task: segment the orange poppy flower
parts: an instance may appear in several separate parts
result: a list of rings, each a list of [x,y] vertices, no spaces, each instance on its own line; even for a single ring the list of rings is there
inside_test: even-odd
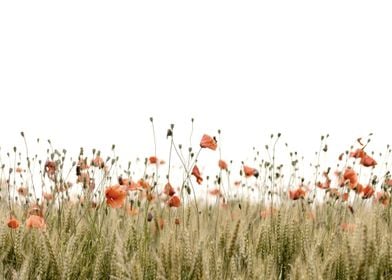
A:
[[[226,162],[223,160],[219,160],[218,165],[221,170],[228,170],[228,166]]]
[[[43,217],[36,215],[30,215],[28,219],[26,221],[26,227],[29,228],[33,228],[42,229],[46,227],[45,221]]]
[[[121,208],[124,203],[127,196],[127,192],[126,191],[122,186],[118,185],[108,187],[105,191],[106,201],[107,205],[113,208]]]
[[[364,188],[362,184],[358,183],[356,187],[355,188],[356,193],[360,194],[360,192],[361,194]]]
[[[294,190],[289,190],[289,198],[293,200],[297,200],[301,198],[304,198],[306,193],[306,191],[301,187],[298,188]]]
[[[157,164],[158,162],[158,158],[156,156],[153,156],[149,157],[149,163],[152,164]]]
[[[350,157],[359,158],[361,158],[366,155],[366,154],[363,149],[359,149],[355,150],[356,151],[350,153]]]
[[[245,177],[249,177],[254,176],[257,178],[259,174],[259,172],[254,168],[244,165],[243,168],[243,172],[244,170]]]
[[[326,189],[330,188],[331,180],[329,177],[328,172],[323,172],[323,175],[326,179],[323,183],[319,182],[317,182],[316,186],[322,189]]]
[[[180,206],[181,205],[181,201],[179,197],[175,195],[176,196],[172,196],[167,202],[167,205],[170,207],[174,207],[176,208]]]
[[[348,201],[349,195],[349,194],[350,193],[346,192],[341,195],[342,201]]]
[[[175,191],[171,184],[168,182],[164,187],[163,193],[169,196],[173,196],[175,193]]]
[[[19,228],[20,224],[20,222],[14,217],[10,217],[7,221],[7,226],[12,229],[16,229]]]
[[[360,164],[364,166],[365,167],[373,167],[378,164],[377,163],[373,158],[366,154],[361,158]]]
[[[200,144],[200,147],[203,148],[208,148],[212,150],[216,150],[217,146],[217,142],[215,138],[216,137],[212,138],[211,136],[204,134],[202,137]]]
[[[367,199],[373,196],[373,195],[375,191],[373,187],[369,185],[368,185],[364,188],[363,188],[361,192],[362,192],[362,197],[363,199]]]
[[[346,181],[349,182],[349,187],[352,189],[354,189],[358,183],[358,177],[356,173],[352,168],[348,167],[344,172],[343,176],[342,180],[343,179],[340,183],[340,186],[344,186],[344,185]]]
[[[195,175],[196,180],[199,185],[202,183],[203,179],[201,176],[200,172],[197,166],[198,165],[195,165],[192,170],[192,173],[191,173],[194,177]]]

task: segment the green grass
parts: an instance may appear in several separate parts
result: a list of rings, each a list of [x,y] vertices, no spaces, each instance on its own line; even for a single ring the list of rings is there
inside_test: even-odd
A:
[[[313,219],[308,214],[311,210],[302,200],[285,204],[271,216],[263,219],[259,217],[260,205],[244,204],[240,210],[234,201],[227,210],[212,206],[203,208],[200,212],[200,230],[197,226],[195,208],[190,205],[182,209],[163,208],[158,213],[156,205],[150,205],[149,210],[155,216],[150,222],[143,217],[125,215],[122,209],[101,208],[85,210],[86,206],[69,204],[64,206],[60,217],[55,211],[47,215],[47,230],[20,228],[13,230],[2,224],[0,230],[0,270],[4,279],[392,279],[392,238],[391,207],[354,205],[354,215],[341,203],[328,203],[315,209]],[[353,223],[357,226],[353,231],[344,231],[341,227],[342,222]],[[2,202],[2,220],[6,220],[7,206]],[[175,224],[174,217],[179,217],[180,225]],[[159,223],[159,218],[165,221],[162,229]],[[23,208],[17,208],[16,213],[23,212]]]
[[[306,180],[299,175],[297,155],[290,154],[290,174],[283,174],[283,167],[275,161],[275,149],[280,136],[271,136],[272,150],[265,146],[270,160],[255,158],[254,168],[241,166],[241,182],[233,183],[231,165],[225,170],[217,169],[215,180],[200,176],[204,183],[197,187],[192,172],[203,146],[195,154],[190,147],[185,155],[180,145],[175,145],[172,125],[167,133],[170,138],[170,151],[167,163],[167,174],[163,177],[159,166],[145,158],[143,181],[137,181],[128,163],[128,170],[123,170],[113,149],[113,156],[94,164],[100,153],[94,149],[92,158],[86,157],[82,149],[77,161],[67,165],[66,151],[58,152],[51,145],[45,161],[29,157],[26,140],[26,163],[16,148],[8,154],[9,172],[3,163],[1,172],[0,227],[0,278],[9,279],[226,279],[392,279],[392,207],[390,203],[392,184],[387,164],[383,165],[383,176],[375,176],[378,166],[367,159],[371,166],[357,167],[358,161],[345,151],[345,162],[341,160],[336,178],[332,179],[329,168],[321,167],[320,153],[326,151],[326,138],[322,136],[313,178]],[[167,182],[174,177],[183,181],[173,189],[181,202],[180,207],[169,207],[168,196],[162,193]],[[78,200],[71,198],[67,183],[75,170],[84,188]],[[195,189],[208,195],[206,184],[219,188],[214,204],[196,197]],[[121,189],[123,198],[119,203],[111,203],[114,195],[106,193],[108,187],[118,183],[122,185],[113,189]],[[42,216],[46,224],[45,228],[30,228],[26,222],[33,215]],[[360,174],[364,167],[371,172],[366,193],[358,183],[368,180]],[[315,200],[316,185],[335,190],[319,190],[326,193],[321,203]],[[11,215],[21,222],[19,227],[11,228],[6,224]],[[215,138],[203,137],[211,150],[217,149]],[[28,186],[28,194],[16,192],[19,184]],[[378,190],[384,191],[384,204],[376,201]],[[171,167],[174,153],[182,169]],[[33,176],[39,176],[43,187],[34,186]],[[44,191],[54,196],[42,200],[38,194]],[[350,178],[342,178],[348,167],[352,168]],[[292,190],[300,187],[300,192],[289,193],[287,186]],[[351,198],[346,201],[342,193],[350,193]],[[365,149],[365,145],[359,139],[358,143]]]

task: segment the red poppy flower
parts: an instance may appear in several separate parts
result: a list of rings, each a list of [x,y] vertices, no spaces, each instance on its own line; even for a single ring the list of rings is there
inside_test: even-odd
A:
[[[164,187],[163,193],[169,196],[173,196],[175,193],[175,191],[171,184],[168,182]]]
[[[304,198],[306,193],[306,191],[301,187],[298,188],[294,190],[289,190],[289,198],[293,200],[297,200],[301,198]]]
[[[204,134],[200,142],[200,147],[203,148],[208,148],[212,150],[216,150],[217,146],[217,142],[216,139],[211,137],[211,136]]]
[[[157,164],[158,160],[159,159],[155,156],[151,156],[150,158],[149,156],[149,163],[152,164]]]
[[[360,164],[366,167],[375,167],[373,166],[377,165],[377,163],[374,159],[366,154],[361,158]]]
[[[180,206],[181,205],[181,201],[179,197],[177,196],[173,196],[167,201],[167,205],[170,207],[174,207],[176,208]]]
[[[244,170],[245,177],[249,177],[253,176],[258,177],[259,173],[256,169],[245,165],[243,167],[243,172]]]
[[[28,219],[26,221],[26,227],[29,228],[33,228],[42,229],[46,227],[45,221],[43,217],[36,215],[30,215]]]
[[[363,149],[359,149],[355,150],[356,151],[350,153],[350,157],[359,158],[361,158],[366,154]]]
[[[375,191],[373,187],[369,185],[366,186],[366,187],[362,189],[362,195],[363,193],[362,197],[363,199],[367,199],[373,196],[373,195]]]
[[[10,217],[7,221],[7,226],[12,229],[16,229],[19,228],[20,224],[20,222],[14,217]]]
[[[348,181],[349,183],[349,187],[352,189],[354,189],[358,183],[358,177],[356,173],[353,169],[349,167],[350,168],[346,168],[343,175],[343,179],[340,183],[340,186],[344,186],[345,182]]]
[[[323,172],[323,175],[326,179],[323,183],[319,182],[315,185],[318,187],[322,189],[326,189],[330,188],[331,180],[329,177],[328,172]]]
[[[127,192],[126,191],[122,186],[118,185],[108,187],[105,191],[106,201],[107,205],[113,208],[121,208],[124,203],[127,196]]]
[[[201,176],[200,172],[197,166],[198,165],[195,165],[192,170],[192,173],[191,173],[194,177],[195,175],[196,180],[199,185],[202,183],[203,179]]]
[[[226,162],[223,160],[219,160],[218,165],[221,170],[228,170],[228,166]]]

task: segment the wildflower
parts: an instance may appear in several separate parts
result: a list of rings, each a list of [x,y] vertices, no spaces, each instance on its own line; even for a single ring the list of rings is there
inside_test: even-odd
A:
[[[218,165],[221,170],[228,170],[228,166],[226,162],[223,160],[219,160]]]
[[[26,221],[26,227],[29,228],[33,228],[42,229],[46,227],[45,221],[43,217],[42,216],[34,215],[30,215],[28,219]]]
[[[202,183],[203,179],[201,176],[200,172],[197,166],[198,165],[195,165],[192,170],[192,173],[191,173],[194,177],[195,175],[196,180],[199,185]]]
[[[363,188],[361,192],[362,192],[362,197],[363,199],[367,199],[373,196],[373,195],[375,191],[373,187],[369,185],[368,185],[364,188]]]
[[[331,179],[329,177],[328,172],[323,172],[323,175],[326,179],[323,183],[319,182],[317,182],[316,186],[322,189],[327,189],[329,188],[331,183]]]
[[[362,159],[360,160],[360,164],[366,167],[373,167],[378,164],[377,163],[373,158],[366,154],[366,152],[362,149],[358,149],[350,153],[350,157],[358,158]]]
[[[20,224],[20,222],[14,217],[10,217],[7,221],[7,226],[12,229],[16,229],[19,228]]]
[[[349,167],[345,169],[343,176],[343,181],[340,182],[340,186],[344,186],[345,183],[348,182],[351,189],[354,189],[358,183],[358,177],[356,173],[352,168]]]
[[[156,156],[152,156],[148,158],[150,159],[148,160],[150,164],[157,164],[158,162],[158,158]]]
[[[163,193],[169,196],[173,196],[175,193],[175,191],[171,184],[168,181],[164,187]]]
[[[361,158],[360,164],[364,166],[365,167],[373,167],[378,164],[377,163],[374,159],[366,154]]]
[[[215,138],[216,137],[212,138],[211,136],[204,134],[202,137],[200,144],[200,147],[203,148],[208,148],[212,150],[216,150],[217,146],[217,142]]]
[[[257,178],[259,176],[259,172],[254,168],[244,165],[243,168],[243,172],[244,170],[245,177],[249,177],[254,176]]]
[[[365,154],[366,156],[366,154],[363,149],[359,149],[355,150],[356,151],[350,153],[350,157],[357,158],[362,158]]]
[[[122,186],[118,185],[108,187],[105,191],[106,201],[107,205],[113,208],[121,208],[124,203],[127,196],[127,192],[126,191]]]
[[[341,197],[342,201],[348,201],[349,195],[349,194],[350,193],[346,192],[342,194]]]
[[[304,198],[306,193],[306,191],[301,187],[296,188],[298,189],[293,190],[289,190],[289,198],[293,200],[297,200],[301,198]]]
[[[181,201],[179,197],[177,196],[173,196],[167,201],[167,205],[170,207],[176,207],[176,208],[180,206],[181,205]]]

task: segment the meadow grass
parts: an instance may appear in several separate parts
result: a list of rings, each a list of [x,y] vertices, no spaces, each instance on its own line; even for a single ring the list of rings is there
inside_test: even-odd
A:
[[[179,146],[174,144],[172,126],[168,131],[171,143],[166,177],[158,176],[160,160],[154,155],[144,161],[145,170],[141,179],[132,178],[130,170],[119,170],[118,157],[102,160],[99,152],[93,150],[93,157],[87,158],[81,149],[78,162],[72,163],[70,170],[76,172],[77,182],[81,187],[81,192],[75,199],[70,196],[69,170],[65,169],[66,154],[50,148],[45,162],[29,158],[26,144],[27,159],[23,164],[14,147],[15,156],[8,173],[3,163],[1,189],[3,194],[0,201],[0,264],[0,277],[4,279],[392,279],[392,208],[390,203],[391,183],[389,171],[381,177],[374,176],[377,163],[365,151],[365,146],[359,139],[360,149],[345,152],[346,159],[333,181],[328,171],[322,171],[318,160],[314,179],[306,184],[304,178],[296,177],[296,160],[291,160],[292,170],[287,188],[283,187],[282,167],[275,162],[275,146],[281,134],[275,138],[270,161],[264,161],[255,168],[243,165],[240,173],[244,180],[231,183],[230,165],[219,162],[219,170],[214,180],[215,189],[206,191],[207,199],[196,195],[195,187],[203,188],[202,181],[207,179],[196,169],[198,156],[203,149],[217,150],[216,139],[204,134],[196,154],[190,148],[188,156],[183,155]],[[46,190],[33,186],[34,166],[38,166],[42,183],[46,181]],[[172,151],[179,159],[183,169],[179,175],[171,168]],[[367,168],[373,170],[365,188],[361,183],[360,168]],[[172,176],[181,176],[180,184],[174,188],[169,184]],[[317,189],[323,192],[322,201],[315,199]],[[28,189],[16,186],[19,179]],[[234,188],[241,189],[236,195],[230,195]],[[322,141],[320,152],[326,148]]]

